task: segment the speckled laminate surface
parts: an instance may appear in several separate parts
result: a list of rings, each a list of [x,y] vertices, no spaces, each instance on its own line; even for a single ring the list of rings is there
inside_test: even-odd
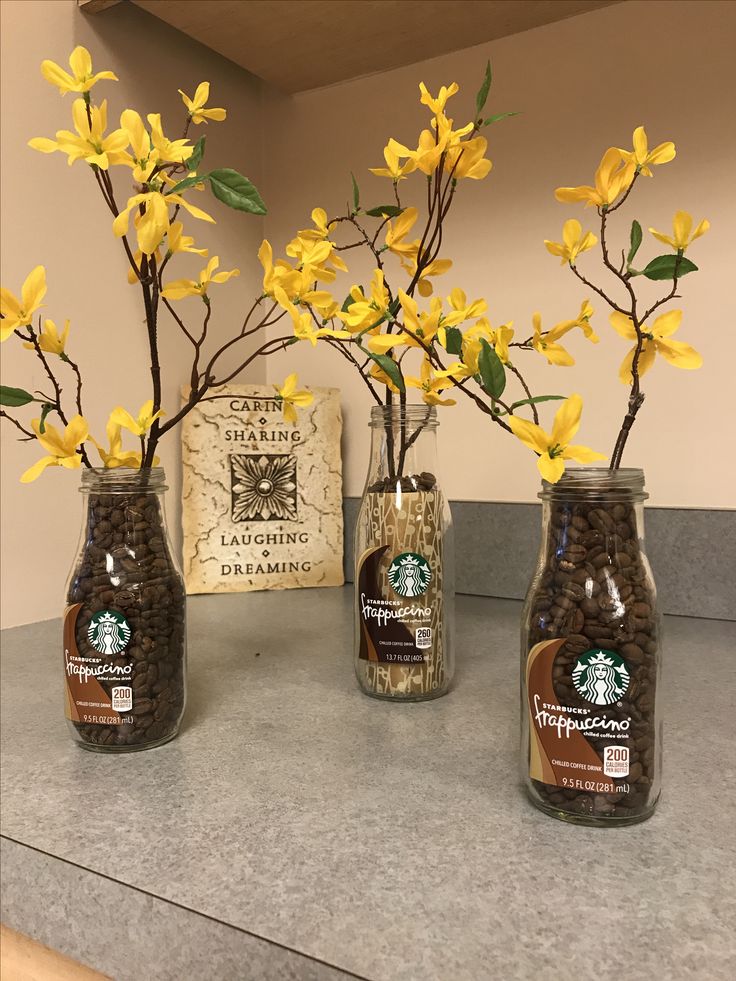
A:
[[[526,804],[517,782],[518,602],[465,597],[458,598],[458,679],[453,693],[432,703],[400,706],[368,700],[354,686],[351,657],[351,589],[192,598],[190,602],[190,705],[181,737],[158,750],[118,757],[91,755],[71,744],[62,717],[60,623],[51,621],[3,633],[2,775],[3,921],[120,979],[332,979],[348,973],[371,979],[544,979],[731,979],[736,971],[732,817],[734,797],[734,623],[667,618],[664,704],[666,727],[664,799],[653,819],[636,827],[606,831],[571,827],[549,819]]]

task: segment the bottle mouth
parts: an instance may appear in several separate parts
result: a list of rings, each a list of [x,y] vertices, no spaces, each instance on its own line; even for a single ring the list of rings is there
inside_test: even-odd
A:
[[[120,494],[162,492],[168,490],[164,469],[160,467],[146,468],[85,468],[82,472],[80,489],[81,493],[97,492],[107,494]]]
[[[566,469],[563,475],[557,483],[553,484],[543,480],[542,489],[538,496],[541,500],[564,501],[587,501],[593,499],[624,499],[628,501],[643,501],[649,497],[644,488],[644,471],[639,468],[621,468],[616,470],[600,467],[574,467]]]
[[[436,429],[439,424],[436,407],[420,403],[377,405],[371,407],[370,424],[371,428],[384,428],[388,426],[406,425],[415,428],[422,428],[430,430]]]

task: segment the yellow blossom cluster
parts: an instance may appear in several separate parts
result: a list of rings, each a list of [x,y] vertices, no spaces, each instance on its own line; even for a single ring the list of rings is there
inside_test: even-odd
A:
[[[226,109],[209,107],[210,83],[201,81],[192,97],[179,90],[188,117],[187,129],[181,138],[169,138],[159,113],[150,113],[144,118],[132,108],[122,110],[117,128],[108,129],[108,101],[92,104],[91,89],[100,81],[118,81],[113,71],[93,72],[91,54],[79,45],[69,57],[70,72],[49,60],[42,62],[41,74],[63,94],[78,94],[71,107],[72,128],[57,130],[55,138],[35,137],[28,144],[40,153],[63,153],[70,165],[82,160],[92,169],[114,218],[111,226],[115,237],[125,239],[130,260],[129,282],[136,283],[158,276],[159,295],[169,302],[196,295],[209,304],[208,292],[212,284],[221,284],[240,274],[238,269],[219,270],[219,256],[212,257],[196,279],[181,278],[162,284],[159,276],[171,258],[180,253],[193,253],[206,258],[210,250],[198,247],[177,216],[182,211],[203,222],[214,223],[213,217],[186,199],[187,190],[202,190],[209,181],[215,197],[240,210],[262,213],[263,205],[250,182],[233,170],[220,170],[204,174],[197,172],[204,150],[204,139],[195,144],[187,139],[188,126],[226,119]],[[41,403],[42,414],[30,422],[30,433],[47,453],[20,477],[27,484],[53,465],[72,470],[89,463],[85,443],[93,443],[105,468],[142,467],[144,441],[165,413],[149,398],[134,415],[120,405],[111,410],[106,426],[107,447],[91,436],[89,424],[80,411],[67,421],[61,406],[59,387],[54,404],[21,389],[3,389],[3,405]],[[0,289],[0,341],[16,335],[42,359],[49,372],[54,373],[46,356],[54,356],[70,365],[77,374],[81,393],[81,374],[67,352],[71,321],[60,330],[51,318],[32,325],[47,293],[46,269],[39,264],[25,278],[18,295],[5,287]],[[336,256],[330,261],[326,227],[318,225],[317,230],[306,230],[289,246],[304,279],[334,277],[334,269],[342,267]],[[286,420],[295,421],[295,406],[309,405],[313,395],[297,389],[297,376],[292,374],[278,391]],[[118,209],[108,171],[115,167],[129,169],[134,191]],[[140,449],[125,449],[122,442],[125,431],[140,441]],[[63,430],[47,421],[48,412],[57,412],[63,424]],[[126,243],[132,219],[137,248]],[[307,300],[319,303],[319,295],[312,291]]]

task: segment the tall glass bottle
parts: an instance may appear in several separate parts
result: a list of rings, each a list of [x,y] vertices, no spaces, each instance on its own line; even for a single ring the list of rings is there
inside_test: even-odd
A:
[[[185,705],[186,623],[184,582],[172,554],[164,512],[165,473],[161,468],[142,469],[83,470],[81,490],[86,502],[79,549],[67,587],[67,606],[64,621],[65,712],[73,738],[86,749],[110,753],[151,748],[170,740],[177,734]]]
[[[365,693],[375,697],[406,701],[430,699],[447,693],[454,673],[454,553],[450,507],[438,481],[436,442],[436,408],[424,405],[373,406],[371,413],[371,454],[366,485],[358,516],[355,539],[355,665],[358,682]]]
[[[657,706],[661,663],[661,631],[656,602],[656,591],[644,545],[644,477],[641,470],[568,469],[557,485],[543,482],[543,534],[538,566],[526,598],[522,621],[521,660],[522,777],[533,804],[554,817],[585,825],[627,825],[651,816],[660,795],[661,753],[661,723]]]

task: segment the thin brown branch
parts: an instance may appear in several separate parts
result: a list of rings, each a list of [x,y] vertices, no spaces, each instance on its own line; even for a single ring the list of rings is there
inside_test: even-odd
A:
[[[514,365],[507,363],[506,368],[512,372],[518,379],[528,399],[532,399],[533,397],[531,391],[521,373]],[[539,417],[535,402],[529,402],[532,410],[533,420],[536,425],[539,425]]]
[[[590,289],[592,290],[602,298],[615,310],[629,317],[631,312],[626,310],[609,297],[604,290],[600,288],[591,282],[584,276],[580,272],[574,264],[570,263],[569,267],[579,280]],[[617,271],[618,278],[623,278],[621,273]]]
[[[25,428],[19,421],[4,410],[0,410],[0,417],[5,418],[24,434],[23,442],[28,441],[35,440],[36,436],[34,432]]]

